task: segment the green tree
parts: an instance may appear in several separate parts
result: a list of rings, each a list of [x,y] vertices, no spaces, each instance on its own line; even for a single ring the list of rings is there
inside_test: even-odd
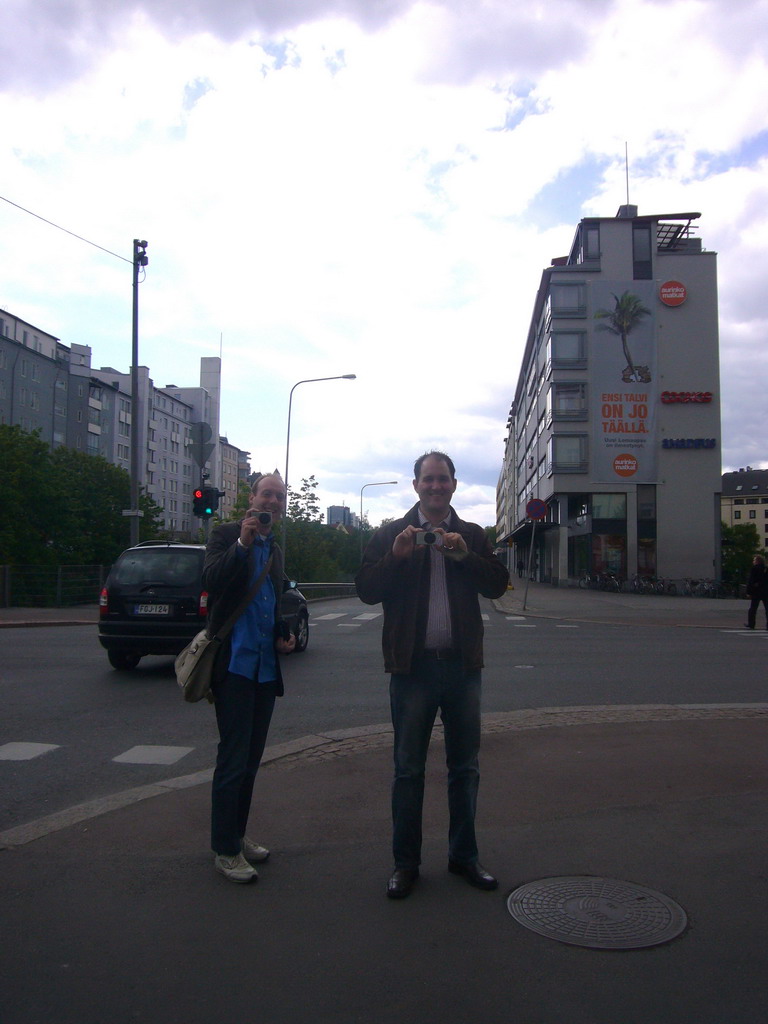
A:
[[[595,312],[594,318],[607,321],[598,325],[598,330],[608,331],[620,338],[627,365],[622,374],[622,380],[627,383],[635,381],[646,383],[651,380],[648,366],[635,366],[628,342],[629,334],[652,312],[643,305],[639,297],[626,290],[621,296],[613,295],[616,304],[612,310],[601,309]]]
[[[130,531],[129,520],[121,511],[130,507],[130,477],[125,470],[110,463],[101,456],[89,455],[70,448],[60,447],[51,454],[51,468],[60,488],[67,497],[61,508],[55,536],[58,562],[62,564],[110,564],[129,544]],[[141,540],[156,538],[160,532],[160,509],[149,495],[141,494],[138,506],[144,514],[140,520],[139,535]]]
[[[722,521],[721,526],[722,573],[723,580],[733,583],[745,583],[748,576],[754,556],[761,553],[760,538],[757,528],[754,523],[742,524],[731,527]]]
[[[6,503],[0,516],[0,564],[23,564],[56,565],[57,557],[53,545],[57,527],[57,520],[66,501],[66,492],[59,490],[59,482],[52,472],[49,447],[35,434],[29,434],[17,426],[0,425],[0,465],[2,469],[2,488]]]
[[[303,478],[298,491],[292,490],[289,497],[287,516],[291,522],[308,522],[322,523],[323,517],[320,510],[319,499],[315,491],[319,484],[313,474],[308,478]]]
[[[35,434],[26,433],[19,428],[2,425],[0,429],[0,464],[3,468],[3,487],[8,499],[6,514],[0,517],[0,564],[51,566],[58,564],[110,564],[129,543],[129,520],[121,514],[130,504],[130,480],[127,472],[101,458],[63,447],[53,451]],[[159,536],[160,508],[144,493],[138,502],[144,516],[140,521],[140,538],[147,539]]]

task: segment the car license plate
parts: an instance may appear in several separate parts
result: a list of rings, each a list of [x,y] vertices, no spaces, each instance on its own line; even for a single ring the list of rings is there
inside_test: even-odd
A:
[[[170,611],[170,606],[167,604],[140,604],[135,606],[134,611],[135,615],[168,615]]]

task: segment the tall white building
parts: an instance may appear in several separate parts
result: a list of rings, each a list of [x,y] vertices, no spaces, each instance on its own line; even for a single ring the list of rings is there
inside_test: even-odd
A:
[[[531,555],[537,578],[562,585],[588,571],[611,571],[627,579],[637,572],[677,578],[719,575],[720,487],[721,482],[718,320],[716,254],[705,250],[694,232],[699,213],[639,215],[636,206],[623,206],[615,218],[586,218],[579,223],[570,252],[543,271],[509,418],[504,460],[497,493],[497,537],[509,547],[511,565]]]

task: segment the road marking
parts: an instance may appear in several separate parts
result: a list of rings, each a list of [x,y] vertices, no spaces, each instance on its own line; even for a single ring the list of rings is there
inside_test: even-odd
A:
[[[322,616],[317,617],[313,617],[313,622],[318,622],[326,620],[332,620],[343,617],[349,613],[344,612],[342,613],[329,613]]]
[[[358,620],[368,621],[377,618],[381,616],[382,612],[370,612],[366,613],[363,613],[355,617]]]
[[[137,745],[112,759],[114,762],[132,764],[162,764],[167,765],[174,764],[195,748],[189,747]]]
[[[59,748],[59,745],[37,743],[31,742],[8,742],[0,747],[0,760],[11,760],[15,761],[30,760],[49,752]]]
[[[577,625],[573,624],[556,624],[556,628],[571,629],[575,629],[579,628]]]
[[[355,622],[350,622],[346,623],[337,623],[338,628],[348,628],[353,629],[360,628],[361,623]]]

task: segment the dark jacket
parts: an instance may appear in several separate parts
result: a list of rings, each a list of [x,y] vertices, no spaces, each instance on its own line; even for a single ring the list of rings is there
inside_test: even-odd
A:
[[[251,579],[251,555],[249,550],[246,558],[238,548],[237,541],[240,535],[240,522],[221,524],[213,529],[207,545],[203,569],[203,587],[208,591],[208,632],[212,637],[220,629],[248,592]],[[276,597],[275,610],[275,626],[280,621],[284,576],[282,550],[273,542],[270,573]],[[214,680],[218,680],[226,674],[231,656],[231,633],[216,660]],[[279,695],[283,694],[283,684],[278,658],[277,665]]]
[[[428,547],[417,547],[411,558],[396,560],[392,554],[393,539],[408,525],[420,526],[417,504],[402,518],[379,529],[366,548],[361,568],[355,580],[358,595],[365,604],[382,603],[384,614],[382,644],[386,671],[392,673],[409,673],[413,656],[423,651],[428,613],[431,555]],[[454,644],[460,650],[465,673],[478,670],[483,666],[483,626],[478,597],[497,598],[506,592],[509,577],[507,570],[493,552],[485,532],[479,525],[461,520],[451,507],[448,532],[458,532],[467,544],[468,554],[461,562],[446,558],[445,570]]]
[[[763,564],[758,564],[751,567],[746,588],[746,593],[748,597],[757,600],[763,600],[768,599],[768,568]]]

